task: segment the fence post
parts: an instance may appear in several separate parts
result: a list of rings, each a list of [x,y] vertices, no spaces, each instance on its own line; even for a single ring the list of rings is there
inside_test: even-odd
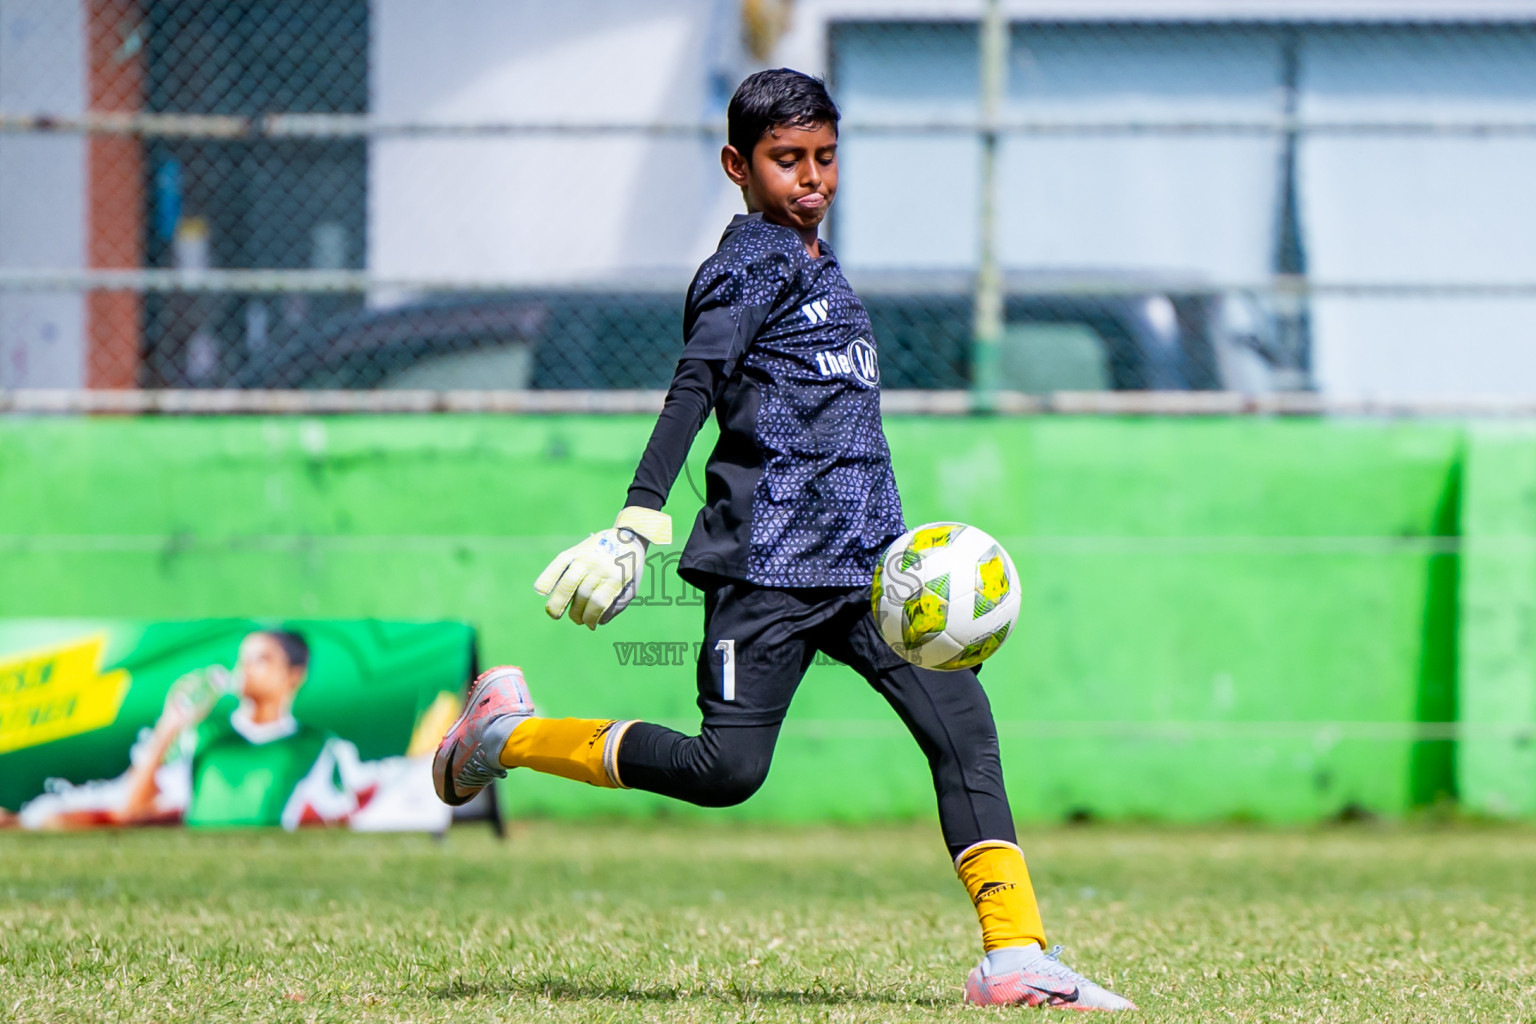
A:
[[[970,375],[973,412],[984,413],[994,411],[999,345],[1004,329],[1003,284],[999,263],[997,229],[998,189],[997,159],[999,138],[998,123],[1006,90],[1009,38],[1002,0],[988,0],[979,33],[981,147],[978,216],[979,251],[974,308],[973,341]]]

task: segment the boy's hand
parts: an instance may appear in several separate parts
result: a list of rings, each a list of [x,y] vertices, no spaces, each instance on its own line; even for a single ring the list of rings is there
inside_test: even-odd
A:
[[[644,568],[646,548],[650,542],[667,543],[672,539],[670,518],[659,511],[633,506],[621,511],[614,527],[600,532],[559,554],[540,575],[535,583],[536,592],[549,597],[544,609],[550,617],[558,619],[569,610],[571,620],[592,629],[609,621],[629,604],[635,593]]]
[[[177,679],[169,689],[162,710],[155,727],[157,733],[173,735],[202,721],[220,697],[238,689],[233,674],[223,666],[213,665],[184,674]]]

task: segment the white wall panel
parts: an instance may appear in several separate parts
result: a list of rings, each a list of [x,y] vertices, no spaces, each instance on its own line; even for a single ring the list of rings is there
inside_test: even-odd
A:
[[[1311,274],[1319,280],[1467,284],[1536,279],[1536,194],[1531,187],[1536,141],[1505,137],[1384,138],[1332,136],[1312,137],[1301,150],[1301,199]],[[1315,373],[1323,391],[1340,395],[1430,395],[1529,394],[1536,383],[1536,300],[1324,298],[1314,304]],[[1332,31],[1312,34],[1303,52],[1303,116],[1316,119],[1469,118],[1536,118],[1536,33],[1528,28]]]
[[[713,249],[728,218],[741,207],[718,166],[718,140],[610,135],[578,137],[385,138],[371,142],[369,268],[384,276],[539,282],[668,270],[683,277]],[[427,5],[408,0],[374,0],[372,112],[384,121],[603,123],[695,122],[716,111],[713,78],[720,64],[715,0],[598,0],[577,4],[469,0]]]
[[[84,266],[86,247],[86,144],[82,136],[43,136],[0,133],[0,267],[75,270]],[[83,0],[0,0],[0,112],[21,115],[79,115],[87,106]],[[84,384],[85,329],[84,298],[77,293],[0,291],[0,387],[78,387]]]
[[[1015,136],[1004,138],[1001,163],[1001,247],[1004,264],[1014,268],[1166,272],[1221,278],[1264,275],[1273,249],[1279,146],[1274,137]],[[1014,31],[1006,117],[1058,121],[1124,119],[1188,120],[1274,117],[1281,111],[1279,49],[1274,32],[1263,29],[1139,28],[1133,33],[1112,28],[1047,26]],[[968,268],[977,262],[978,143],[953,135],[850,137],[845,140],[844,195],[839,201],[837,235],[845,261],[859,266]],[[978,106],[976,34],[973,27],[909,25],[847,30],[838,36],[837,87],[848,120],[892,121],[904,118],[974,122]]]

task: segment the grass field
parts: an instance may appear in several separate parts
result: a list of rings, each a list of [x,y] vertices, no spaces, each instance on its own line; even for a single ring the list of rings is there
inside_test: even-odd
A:
[[[0,1019],[19,1021],[977,1021],[1042,1013],[964,1009],[959,986],[979,952],[973,915],[930,825],[860,829],[532,822],[501,844],[480,828],[457,830],[445,843],[418,836],[145,833],[80,835],[0,835]],[[1355,826],[1311,831],[1121,829],[1101,826],[1024,835],[1053,940],[1069,946],[1064,960],[1140,1002],[1140,1021],[1536,1021],[1536,832],[1494,828],[1440,830]]]

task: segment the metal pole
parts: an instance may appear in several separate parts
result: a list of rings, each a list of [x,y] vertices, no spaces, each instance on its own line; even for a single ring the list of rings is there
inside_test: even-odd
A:
[[[1305,390],[1311,386],[1311,346],[1310,301],[1303,288],[1277,291],[1275,298],[1276,320],[1275,370],[1274,381],[1279,390]],[[1289,130],[1283,136],[1280,169],[1277,240],[1273,266],[1277,281],[1289,281],[1299,285],[1306,283],[1307,265],[1299,203],[1297,165],[1299,139],[1296,130]],[[1299,108],[1299,39],[1292,29],[1284,38],[1282,72],[1286,121],[1294,124]]]
[[[1002,0],[987,0],[979,38],[981,111],[980,198],[978,209],[979,252],[974,309],[973,342],[970,379],[973,411],[984,413],[994,411],[999,345],[1004,330],[1003,285],[999,262],[997,231],[998,191],[997,168],[1000,118],[1006,88],[1009,38]]]

